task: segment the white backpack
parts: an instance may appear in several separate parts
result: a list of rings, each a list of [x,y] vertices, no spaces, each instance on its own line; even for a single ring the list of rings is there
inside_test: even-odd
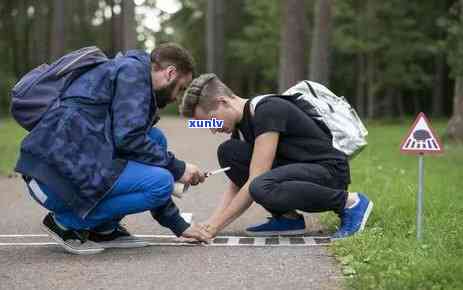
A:
[[[311,117],[318,121],[317,124],[325,125],[331,134],[333,147],[345,153],[351,159],[357,155],[367,144],[366,137],[369,133],[355,111],[345,99],[344,97],[338,97],[326,87],[318,83],[310,81],[302,81],[290,88],[281,95],[276,96],[288,99],[294,103]],[[273,95],[264,95],[253,98],[250,105],[251,113],[254,114],[255,106],[264,98]]]

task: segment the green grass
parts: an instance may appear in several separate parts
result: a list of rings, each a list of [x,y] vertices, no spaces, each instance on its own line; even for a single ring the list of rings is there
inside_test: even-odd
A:
[[[160,110],[161,117],[162,116],[179,116],[179,111],[178,106],[179,106],[176,102],[174,103],[168,104],[164,109]]]
[[[366,192],[375,204],[372,215],[363,234],[343,241],[336,242],[332,248],[342,265],[344,274],[350,278],[346,279],[350,288],[361,289],[463,289],[463,146],[445,144],[445,154],[441,156],[425,156],[424,195],[425,199],[424,210],[425,215],[424,238],[422,244],[416,241],[415,226],[418,160],[416,156],[405,156],[400,154],[399,147],[401,139],[407,134],[409,123],[405,125],[377,123],[369,124],[369,146],[351,163],[352,177],[351,191]],[[333,214],[325,214],[321,220],[333,228],[338,222]],[[441,121],[433,125],[440,135],[444,133],[446,123]]]
[[[19,145],[22,139],[26,134],[27,132],[19,126],[16,122],[11,119],[0,119],[0,175],[7,175],[12,173],[18,156],[19,150]]]

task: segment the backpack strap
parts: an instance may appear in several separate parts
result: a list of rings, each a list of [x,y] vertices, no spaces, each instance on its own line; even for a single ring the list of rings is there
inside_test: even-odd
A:
[[[260,102],[261,101],[267,97],[272,96],[274,95],[272,94],[267,94],[265,95],[261,95],[253,98],[250,102],[250,112],[252,117],[254,117],[255,111],[255,110],[257,106]]]
[[[271,97],[278,97],[289,101],[293,103],[294,103],[295,100],[303,94],[300,93],[296,93],[292,95],[276,94],[271,94],[261,95],[253,98],[250,102],[250,112],[252,117],[254,116],[256,107],[264,98]]]
[[[307,85],[310,91],[315,98],[319,98],[314,89],[310,83],[309,81],[304,81]]]
[[[72,52],[64,56],[74,57],[75,54],[75,59],[74,59],[60,69],[56,74],[58,77],[68,72],[73,69],[79,68],[80,67],[89,66],[107,61],[108,59],[98,47],[92,46],[90,47],[83,48],[74,52]]]
[[[309,81],[304,81],[307,85],[311,93],[315,98],[319,99],[319,97],[316,93],[313,87],[310,83]],[[329,103],[327,103],[327,105],[329,108],[331,113],[335,113],[335,111],[331,104]]]

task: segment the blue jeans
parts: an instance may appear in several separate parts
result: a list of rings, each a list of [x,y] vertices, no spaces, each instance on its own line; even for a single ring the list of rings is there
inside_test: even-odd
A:
[[[84,220],[81,218],[70,208],[53,192],[44,184],[36,181],[43,194],[40,198],[28,185],[29,191],[34,199],[50,211],[54,213],[56,220],[61,224],[69,229],[80,230],[87,230],[91,229],[99,231],[113,230],[124,216],[155,209],[164,205],[170,200],[174,182],[172,174],[166,169],[132,161],[129,161],[126,167],[114,184],[112,188]],[[166,150],[167,150],[167,141],[162,131],[157,128],[152,128],[149,133],[150,138]]]

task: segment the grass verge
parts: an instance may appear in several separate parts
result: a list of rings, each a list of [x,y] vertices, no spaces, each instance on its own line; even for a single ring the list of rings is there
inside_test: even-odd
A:
[[[418,161],[418,157],[401,155],[399,149],[401,139],[407,134],[409,125],[373,123],[369,125],[369,146],[351,163],[352,179],[351,191],[365,192],[375,203],[372,215],[363,234],[335,243],[332,249],[341,263],[350,288],[359,289],[463,289],[463,162],[463,146],[445,144],[443,156],[425,156],[424,196],[425,230],[423,243],[416,242],[415,226]],[[333,214],[325,214],[321,221],[333,228],[338,222]],[[440,135],[445,132],[446,123],[441,121],[433,125]]]
[[[5,119],[0,119],[0,175],[8,175],[12,173],[15,164],[19,153],[19,146],[21,141],[27,132],[23,129],[12,119],[7,118]]]

